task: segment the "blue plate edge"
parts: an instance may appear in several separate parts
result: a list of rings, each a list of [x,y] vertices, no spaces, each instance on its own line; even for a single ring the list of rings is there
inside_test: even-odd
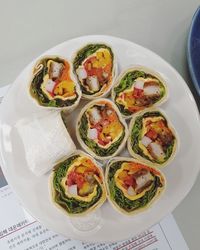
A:
[[[192,18],[191,25],[190,25],[188,37],[187,42],[187,56],[188,66],[190,74],[191,77],[194,85],[200,97],[200,83],[198,83],[195,73],[193,69],[193,66],[191,54],[191,37],[193,29],[193,27],[197,17],[200,13],[200,5],[195,12]]]

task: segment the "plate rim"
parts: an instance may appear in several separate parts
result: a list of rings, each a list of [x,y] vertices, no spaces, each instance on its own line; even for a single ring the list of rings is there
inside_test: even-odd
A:
[[[187,91],[188,97],[192,103],[192,104],[195,109],[195,113],[198,114],[198,122],[200,122],[200,116],[197,105],[190,89],[186,82],[176,69],[171,66],[167,61],[157,54],[151,50],[140,45],[132,41],[118,37],[106,35],[89,35],[85,36],[81,36],[70,39],[67,40],[48,49],[41,54],[26,65],[22,71],[21,71],[13,82],[14,83],[21,75],[28,66],[38,58],[42,56],[48,51],[69,41],[78,39],[83,38],[98,38],[101,40],[105,39],[103,38],[108,38],[119,39],[126,42],[134,44],[134,45],[146,50],[146,51],[151,52],[151,54],[155,56],[165,63],[170,69],[172,71],[176,74],[183,83],[184,81],[184,88],[188,90]],[[1,162],[2,166],[2,170],[8,180],[8,182],[14,192],[17,196],[18,199],[26,210],[35,218],[27,207],[24,203],[19,193],[15,190],[13,184],[12,186],[12,181],[9,181],[10,177],[7,175],[6,170],[5,161],[2,154],[2,147],[0,147]],[[171,213],[183,200],[188,194],[191,190],[196,181],[199,171],[200,173],[200,168],[199,166],[198,172],[195,177],[193,182],[189,183],[187,191],[179,198],[179,202],[174,206],[169,206],[168,212]],[[37,222],[38,221],[42,224],[48,228],[48,225],[43,221],[37,218]],[[160,216],[156,223],[168,214],[165,213],[164,215]],[[12,90],[12,85],[8,92],[5,96],[5,99]],[[2,129],[0,129],[0,137],[2,137]],[[114,240],[109,241],[107,239],[106,242],[114,242]],[[119,239],[121,240],[126,239],[131,236],[127,236],[127,238]],[[0,119],[0,128],[2,121],[0,117]],[[92,242],[96,242],[98,241],[94,240],[89,241]],[[100,240],[98,242],[104,242],[106,241]],[[0,105],[0,110],[2,106],[3,105]],[[2,139],[0,142],[2,145]],[[73,238],[79,240],[81,239],[75,238]],[[5,101],[3,100],[2,104]],[[66,235],[63,236],[67,237]],[[83,241],[83,239],[80,240]]]

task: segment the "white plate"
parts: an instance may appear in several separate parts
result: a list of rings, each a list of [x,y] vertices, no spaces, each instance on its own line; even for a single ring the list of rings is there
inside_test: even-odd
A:
[[[50,202],[48,190],[48,174],[38,178],[33,175],[29,170],[25,158],[25,151],[20,138],[14,126],[19,119],[31,116],[32,113],[39,112],[40,108],[28,97],[26,91],[30,76],[31,69],[34,64],[35,60],[29,64],[17,78],[11,88],[8,94],[3,101],[0,112],[0,143],[4,174],[19,197],[24,207],[38,220],[47,227],[55,231],[68,237],[93,242],[100,242],[117,241],[125,239],[147,228],[156,223],[175,208],[187,194],[194,183],[199,171],[200,125],[198,111],[193,97],[187,85],[181,77],[168,63],[152,52],[129,41],[107,36],[86,36],[67,41],[43,53],[48,55],[55,54],[66,57],[70,59],[74,52],[85,43],[92,42],[104,42],[112,45],[116,52],[119,68],[119,73],[123,69],[132,64],[140,64],[151,68],[159,72],[166,81],[169,87],[170,97],[167,103],[162,106],[178,133],[180,138],[180,149],[174,161],[162,171],[166,174],[167,186],[165,194],[151,208],[144,212],[131,217],[124,216],[118,213],[106,202],[99,211],[100,213],[100,226],[93,230],[84,233],[74,229],[69,219]],[[68,117],[68,121],[69,131],[77,144],[74,134],[74,127],[76,114],[80,111],[80,105],[79,108]]]

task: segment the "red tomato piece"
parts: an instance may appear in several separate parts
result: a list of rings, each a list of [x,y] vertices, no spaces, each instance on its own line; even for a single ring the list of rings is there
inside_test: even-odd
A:
[[[134,189],[136,186],[136,182],[133,176],[134,175],[129,175],[124,179],[124,183],[127,187],[132,186]]]
[[[133,95],[134,98],[139,98],[143,96],[143,91],[144,93],[143,89],[140,89],[134,88]]]
[[[146,136],[153,140],[155,140],[157,137],[158,136],[155,130],[151,129],[144,135]]]
[[[73,171],[69,173],[66,183],[68,186],[74,185],[75,183],[75,177],[76,175],[74,171]]]
[[[133,177],[129,175],[130,176],[128,176],[124,179],[124,183],[128,186],[132,186],[134,182],[133,181]]]
[[[99,123],[98,123],[94,125],[94,129],[95,127],[99,133],[102,132],[103,128],[101,124]]]
[[[78,189],[82,188],[83,185],[85,181],[83,176],[80,174],[76,174],[76,183],[78,187]]]
[[[144,109],[141,107],[135,106],[133,107],[128,107],[128,110],[134,113],[138,111]]]
[[[103,146],[105,146],[107,143],[100,139],[98,139],[98,143]]]
[[[163,128],[165,128],[165,125],[163,121],[161,120],[157,122],[158,127]]]
[[[103,68],[93,68],[92,64],[96,61],[96,57],[95,56],[91,58],[90,58],[84,63],[84,67],[86,71],[88,76],[96,76],[98,80],[100,83],[104,81],[103,72]]]
[[[85,183],[84,176],[80,174],[79,174],[74,171],[73,171],[69,173],[67,181],[67,185],[70,186],[76,184],[77,184],[78,188],[80,189],[83,185],[84,181]]]

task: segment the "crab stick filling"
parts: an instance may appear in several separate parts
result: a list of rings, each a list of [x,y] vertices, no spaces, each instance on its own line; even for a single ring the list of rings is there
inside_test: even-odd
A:
[[[69,197],[73,197],[80,200],[88,202],[91,201],[94,196],[96,196],[97,192],[97,187],[98,183],[102,185],[102,176],[101,176],[99,171],[95,164],[92,161],[92,160],[87,157],[79,157],[69,168],[67,172],[65,177],[62,179],[61,184],[65,191],[65,194]]]
[[[53,60],[48,60],[47,65],[48,70],[46,75],[44,76],[42,85],[41,86],[42,90],[48,97],[51,100],[55,98],[66,99],[72,99],[77,96],[76,95],[75,83],[72,80],[70,76],[70,66],[68,62],[67,61],[63,61],[63,63],[57,62]]]
[[[109,103],[103,103],[103,102],[96,105],[95,105],[89,109],[86,112],[88,120],[88,138],[89,138],[93,140],[102,147],[108,147],[115,141],[120,137],[123,132],[123,126],[119,119],[119,118],[116,112],[113,108]]]
[[[104,49],[102,48],[100,49],[99,49],[93,54],[88,57],[83,61],[82,65],[80,65],[76,71],[76,72],[81,83],[89,92],[94,93],[98,92],[102,89],[106,89],[108,84],[112,79],[112,58],[110,53],[108,49]]]
[[[147,118],[143,119],[143,128],[141,140],[139,143],[140,148],[142,148],[142,149],[146,155],[148,155],[151,159],[155,159],[160,161],[164,160],[166,155],[167,149],[173,142],[174,138],[172,131],[168,128],[166,120],[165,121],[162,117],[159,117],[155,118]]]

